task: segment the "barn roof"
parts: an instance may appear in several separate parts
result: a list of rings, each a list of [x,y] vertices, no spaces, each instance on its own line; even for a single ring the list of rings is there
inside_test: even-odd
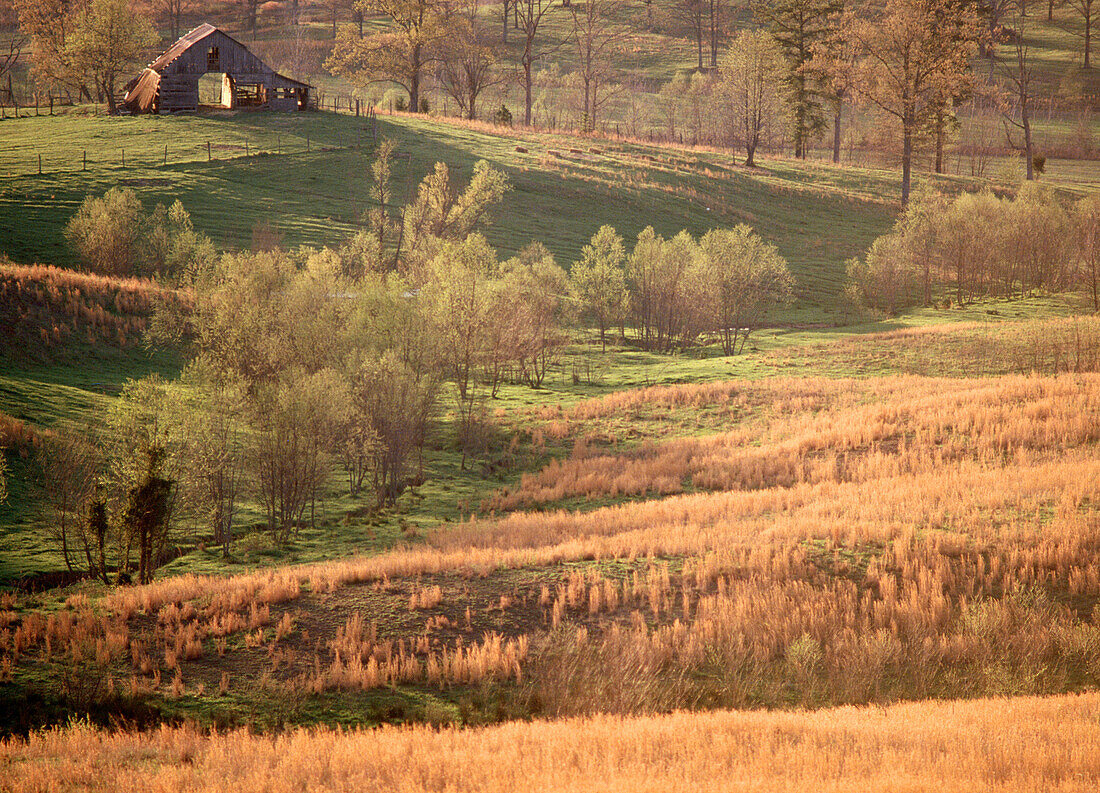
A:
[[[247,46],[223,31],[208,23],[203,23],[181,37],[167,50],[150,64],[147,69],[162,74],[166,68],[191,48],[214,33],[219,33],[232,41],[243,49],[248,51]],[[281,79],[300,86],[309,87],[308,84],[279,74],[265,64],[265,68]]]

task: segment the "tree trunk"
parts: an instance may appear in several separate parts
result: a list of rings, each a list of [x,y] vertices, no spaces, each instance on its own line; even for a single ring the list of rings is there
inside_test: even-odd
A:
[[[903,138],[902,171],[901,200],[902,207],[906,207],[908,203],[910,191],[912,151],[912,128],[914,123],[911,119],[907,118],[903,120]]]
[[[936,132],[935,161],[934,172],[937,174],[943,174],[943,157],[945,130],[946,121],[942,112],[937,114]]]
[[[532,80],[532,64],[526,60],[523,65],[524,71],[525,107],[525,126],[530,127],[532,123],[533,89]]]
[[[420,58],[422,45],[418,44],[413,48],[413,64],[414,68],[410,81],[410,104],[409,111],[413,113],[420,113]]]
[[[503,0],[503,14],[502,18],[503,22],[502,29],[502,43],[507,45],[508,39],[508,21],[509,0]]]
[[[1026,179],[1030,181],[1034,179],[1033,157],[1033,148],[1031,131],[1029,113],[1026,97],[1021,97],[1021,121],[1024,133],[1024,141],[1026,164]]]
[[[841,100],[838,99],[836,110],[834,116],[833,145],[833,163],[838,165],[840,161],[841,143],[841,131],[842,109]]]
[[[751,139],[746,142],[746,155],[745,166],[750,167],[755,167],[754,158],[755,150],[758,142],[754,139]]]
[[[1086,0],[1084,7],[1085,14],[1084,15],[1085,28],[1084,39],[1084,61],[1083,65],[1085,69],[1090,68],[1091,40],[1091,0]]]

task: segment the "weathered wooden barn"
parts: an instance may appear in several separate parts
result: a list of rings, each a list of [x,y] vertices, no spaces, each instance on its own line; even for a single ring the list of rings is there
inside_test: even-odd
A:
[[[246,108],[263,108],[288,111],[303,110],[310,108],[310,86],[277,73],[249,51],[247,47],[219,29],[204,23],[183,36],[128,84],[122,106],[129,113],[167,113],[195,111],[200,107],[200,80],[216,79],[220,87],[212,106],[229,109]]]

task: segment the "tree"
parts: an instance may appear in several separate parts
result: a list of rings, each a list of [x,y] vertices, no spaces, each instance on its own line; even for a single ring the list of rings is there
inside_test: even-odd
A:
[[[34,71],[38,80],[52,88],[65,88],[75,93],[81,99],[90,99],[92,95],[88,87],[88,76],[84,73],[82,65],[75,60],[75,51],[72,45],[71,38],[86,4],[85,0],[16,0],[20,30],[31,39]]]
[[[107,483],[107,503],[117,528],[117,556],[120,575],[130,571],[133,552],[137,553],[139,583],[148,583],[163,557],[168,540],[181,460],[172,432],[173,406],[167,383],[156,374],[141,379],[128,381],[114,404],[108,409],[107,422],[109,431]],[[102,531],[98,509],[94,501],[92,525],[96,535]]]
[[[107,105],[110,113],[116,113],[115,95],[119,78],[141,62],[148,49],[158,43],[159,37],[147,17],[137,12],[124,0],[90,0],[90,4],[78,15],[76,26],[66,44],[72,62],[79,71],[90,76]]]
[[[1072,9],[1081,20],[1083,24],[1083,29],[1079,34],[1082,38],[1083,69],[1091,69],[1091,42],[1093,26],[1098,21],[1097,17],[1100,13],[1100,3],[1093,0],[1067,0],[1068,7]]]
[[[430,250],[435,240],[462,240],[483,224],[487,215],[501,200],[510,187],[506,176],[483,160],[475,164],[473,174],[465,190],[459,192],[451,180],[449,169],[445,163],[437,162],[433,172],[422,180],[414,201],[405,208],[403,215],[402,236],[398,243],[398,257],[403,247],[408,253],[406,258],[435,254]]]
[[[794,282],[785,260],[775,247],[756,235],[749,226],[742,224],[730,230],[711,230],[700,239],[701,265],[704,269],[707,291],[712,297],[713,322],[722,338],[724,354],[731,355],[741,352],[751,332],[759,327],[773,307],[790,301]]]
[[[722,88],[734,128],[746,151],[745,165],[751,167],[755,165],[754,159],[756,150],[767,127],[782,111],[782,97],[773,77],[783,69],[782,56],[771,37],[763,31],[745,31],[738,35],[721,63]]]
[[[448,0],[359,0],[355,7],[365,14],[385,16],[389,21],[391,30],[363,37],[353,24],[346,25],[338,30],[333,50],[324,67],[337,76],[342,76],[364,86],[377,82],[393,82],[405,88],[409,96],[409,108],[412,113],[420,112],[422,105],[420,96],[421,86],[428,66],[437,60],[440,41],[448,35],[451,6]]]
[[[906,255],[904,237],[895,233],[877,238],[863,260],[854,257],[847,262],[847,284],[846,291],[849,301],[858,307],[883,312],[891,316],[901,309],[913,305],[916,292],[917,275]]]
[[[461,12],[453,19],[450,32],[441,47],[441,54],[437,75],[440,83],[450,96],[455,99],[466,118],[472,120],[477,118],[477,101],[483,90],[499,81],[493,74],[498,58],[496,47],[491,43],[488,31],[478,18],[476,0],[467,0]]]
[[[900,122],[902,135],[902,170],[901,201],[904,206],[909,199],[914,141],[918,130],[940,97],[957,92],[970,78],[969,64],[979,41],[980,23],[972,4],[949,0],[886,0],[881,6],[850,8],[845,13],[844,24],[857,48],[858,58],[854,74],[854,89],[869,102]]]
[[[458,434],[465,454],[469,446],[475,416],[476,372],[495,351],[488,347],[489,331],[497,317],[494,282],[498,274],[497,255],[482,235],[474,233],[459,242],[445,241],[429,265],[430,276],[421,292],[426,315],[435,327],[444,370],[455,385],[458,410]]]
[[[1000,70],[1013,96],[1014,104],[1019,114],[1018,121],[1015,113],[1007,110],[1003,114],[1007,124],[1012,124],[1022,132],[1025,159],[1026,179],[1030,181],[1034,178],[1034,156],[1030,112],[1034,92],[1033,81],[1033,66],[1027,42],[1028,28],[1028,18],[1025,13],[1025,0],[1017,0],[1011,5],[1014,12],[1012,19],[1013,33],[1011,40],[1008,60],[998,59]],[[991,57],[997,57],[994,51]]]
[[[285,543],[296,533],[304,519],[306,508],[315,505],[318,494],[329,473],[331,460],[338,454],[346,432],[350,411],[350,398],[345,380],[333,369],[323,369],[311,374],[298,370],[287,371],[274,383],[266,384],[257,390],[253,401],[254,445],[253,453],[262,504],[267,515],[268,528],[276,542]]]
[[[621,8],[620,0],[587,0],[582,4],[570,3],[568,8],[572,22],[572,39],[577,49],[579,78],[583,87],[583,112],[582,131],[588,132],[595,129],[597,112],[607,100],[602,93],[614,72],[613,61],[619,43],[627,32],[613,21]]]
[[[767,27],[783,55],[785,62],[784,82],[791,109],[791,125],[794,136],[795,156],[805,159],[811,137],[825,126],[823,101],[825,91],[824,76],[813,56],[819,46],[833,38],[838,15],[843,7],[840,0],[770,0],[756,6],[756,15]]]
[[[1090,292],[1095,312],[1100,312],[1100,197],[1089,196],[1078,200],[1074,207],[1073,222],[1076,234],[1075,247],[1077,255],[1079,281]]]
[[[815,44],[812,59],[809,67],[811,71],[821,76],[823,94],[831,106],[833,118],[832,162],[840,163],[842,136],[841,126],[844,106],[854,92],[854,80],[858,58],[858,44],[852,39],[843,23],[844,13],[842,8],[836,14],[825,37]]]
[[[521,34],[523,47],[520,57],[520,62],[525,99],[525,107],[524,122],[525,126],[532,126],[533,93],[533,71],[535,64],[562,46],[562,41],[544,41],[545,36],[540,36],[544,22],[551,9],[555,7],[555,0],[512,0],[514,16]]]
[[[177,428],[181,456],[188,461],[181,473],[188,504],[204,526],[211,528],[215,543],[221,546],[223,558],[230,558],[238,501],[244,488],[246,439],[246,395],[240,383],[220,381],[201,357],[185,370],[182,380],[185,387],[178,408]]]
[[[701,71],[704,67],[703,59],[704,43],[706,37],[710,8],[709,0],[673,0],[667,7],[667,12],[677,30],[694,39],[697,53],[697,68]]]
[[[189,8],[189,4],[188,0],[157,0],[156,5],[157,10],[163,15],[167,22],[170,36],[173,41],[177,40],[181,34],[181,23],[184,12]]]
[[[625,273],[626,256],[622,238],[611,225],[603,225],[593,236],[589,244],[584,247],[580,261],[575,262],[570,272],[570,285],[572,294],[582,312],[595,322],[600,334],[601,345],[606,350],[606,330],[620,321],[627,304]]]
[[[65,228],[65,235],[88,269],[99,274],[129,276],[143,274],[149,264],[151,251],[148,243],[150,222],[135,191],[131,188],[113,187],[102,197],[87,196]]]
[[[406,485],[412,452],[424,443],[427,427],[434,411],[439,383],[433,378],[420,378],[402,361],[397,350],[388,350],[378,356],[365,356],[349,367],[351,405],[350,426],[345,449],[345,464],[354,495],[369,476],[378,506],[393,504]]]
[[[177,277],[186,275],[193,270],[209,267],[215,258],[215,250],[207,237],[194,229],[188,213],[178,199],[168,210],[159,204],[151,213],[146,213],[135,191],[130,188],[114,187],[101,197],[87,196],[65,228],[65,235],[87,268],[101,274],[132,276],[166,274]]]
[[[533,388],[540,387],[558,350],[566,340],[563,333],[568,287],[568,277],[545,246],[538,242],[532,242],[521,250],[519,255],[503,262],[501,292],[504,304],[508,307],[515,359],[524,381]]]
[[[82,550],[86,556],[88,575],[98,576],[97,555],[93,557],[93,546],[87,530],[87,516],[96,488],[99,461],[95,446],[78,433],[46,434],[36,453],[37,460],[42,471],[44,483],[43,491],[49,515],[50,532],[59,547],[67,569],[74,570],[73,556]]]

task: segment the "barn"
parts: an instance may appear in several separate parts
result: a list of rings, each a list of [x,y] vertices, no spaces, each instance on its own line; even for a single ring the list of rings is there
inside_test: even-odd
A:
[[[246,46],[214,26],[204,23],[183,36],[128,84],[122,108],[131,114],[193,112],[202,105],[228,109],[259,108],[288,111],[305,110],[310,107],[310,86],[277,73],[249,51]],[[206,95],[200,97],[200,85]]]

